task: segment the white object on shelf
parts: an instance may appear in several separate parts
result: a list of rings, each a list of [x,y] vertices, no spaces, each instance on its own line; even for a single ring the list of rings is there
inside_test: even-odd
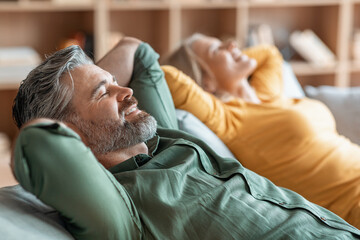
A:
[[[29,72],[37,66],[38,65],[31,65],[25,66],[26,65],[22,66],[0,66],[0,85],[16,86],[20,84],[21,81],[25,79]]]
[[[336,58],[334,54],[315,33],[311,30],[308,29],[303,31],[297,31],[293,32],[290,36],[290,44],[303,58],[309,62],[319,66],[329,66],[333,65],[336,60]]]
[[[261,24],[257,26],[251,28],[250,33],[250,45],[253,46],[264,44],[275,45],[275,43],[272,31],[271,26],[267,24]]]
[[[29,47],[2,47],[0,50],[0,88],[4,87],[8,87],[13,88],[17,87],[23,79],[25,79],[29,72],[41,63],[41,59],[38,53],[33,49]]]
[[[39,64],[41,60],[41,59],[38,53],[33,49],[29,47],[0,47],[0,66],[13,66],[30,65]]]

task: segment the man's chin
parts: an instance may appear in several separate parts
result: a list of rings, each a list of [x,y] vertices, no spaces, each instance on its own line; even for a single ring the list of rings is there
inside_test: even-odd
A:
[[[72,119],[72,123],[80,129],[86,139],[89,146],[95,154],[104,154],[122,149],[126,149],[133,146],[151,139],[156,134],[157,122],[152,116],[145,112],[141,111],[130,121],[118,122],[120,121],[108,119],[100,122],[94,122],[85,120],[75,117]]]
[[[138,126],[140,129],[139,133],[143,133],[141,134],[143,137],[143,141],[141,142],[144,142],[150,139],[155,135],[157,127],[157,122],[154,117],[153,117],[149,114],[145,112],[142,112],[138,114],[139,118],[141,118],[141,120],[142,126]]]
[[[125,122],[121,132],[120,137],[116,140],[114,145],[121,149],[125,149],[141,143],[145,142],[155,136],[157,125],[156,119],[147,113],[142,111],[141,113],[137,114],[136,118],[132,119],[132,121],[127,121]]]

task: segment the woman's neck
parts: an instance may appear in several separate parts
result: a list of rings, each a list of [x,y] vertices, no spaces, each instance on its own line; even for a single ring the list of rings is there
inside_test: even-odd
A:
[[[236,97],[241,98],[247,102],[255,103],[257,104],[261,103],[261,101],[257,96],[255,90],[251,87],[246,78],[239,80],[239,82],[229,91],[221,90],[217,91],[216,95],[222,100],[224,101],[228,101],[231,97]]]

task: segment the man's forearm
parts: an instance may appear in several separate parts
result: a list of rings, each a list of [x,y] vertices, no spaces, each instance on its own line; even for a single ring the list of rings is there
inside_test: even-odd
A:
[[[131,78],[134,66],[134,56],[138,46],[143,42],[135,38],[129,37],[124,37],[120,42],[101,59],[97,63],[98,66],[114,75],[116,78],[120,86],[128,86]]]
[[[137,211],[130,197],[126,191],[107,170],[103,168],[92,153],[90,149],[85,146],[77,135],[64,124],[46,119],[39,119],[31,122],[21,130],[17,139],[14,151],[13,161],[14,171],[19,182],[25,189],[37,196],[40,200],[59,211],[63,217],[67,228],[76,239],[140,239],[142,230]]]

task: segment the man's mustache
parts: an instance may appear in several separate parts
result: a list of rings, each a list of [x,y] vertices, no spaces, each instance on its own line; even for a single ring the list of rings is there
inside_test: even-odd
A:
[[[121,106],[119,108],[119,114],[120,112],[123,116],[125,115],[124,111],[125,111],[130,107],[135,104],[136,104],[137,107],[138,102],[136,98],[132,96],[131,98],[127,98],[125,99],[121,102]]]

